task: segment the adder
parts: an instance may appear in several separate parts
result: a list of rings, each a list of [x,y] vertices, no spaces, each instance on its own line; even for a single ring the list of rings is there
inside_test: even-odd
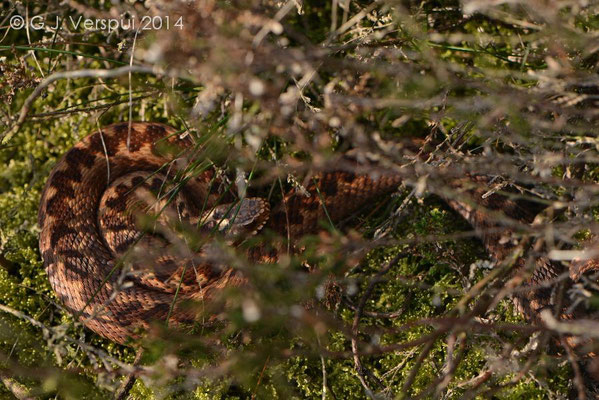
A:
[[[386,172],[374,177],[349,171],[325,171],[315,174],[306,186],[306,194],[294,188],[272,207],[264,198],[250,197],[234,203],[229,199],[223,203],[222,182],[211,167],[195,173],[187,169],[186,150],[193,146],[189,137],[183,137],[173,128],[162,124],[134,122],[110,125],[86,137],[70,149],[57,163],[50,175],[42,195],[39,211],[40,249],[51,285],[60,301],[91,330],[117,343],[125,343],[153,320],[167,320],[176,323],[194,320],[193,308],[185,307],[186,300],[209,301],[226,286],[246,284],[242,273],[225,265],[219,265],[209,243],[193,254],[170,229],[155,229],[156,235],[144,235],[139,227],[139,211],[150,214],[155,228],[179,223],[179,229],[195,227],[206,232],[220,231],[233,247],[240,236],[250,236],[262,230],[270,230],[293,241],[319,230],[321,220],[338,221],[352,214],[377,197],[394,191],[402,181],[401,176]],[[460,214],[481,234],[481,238],[490,255],[498,261],[504,260],[513,249],[513,227],[501,225],[501,219],[490,215],[497,212],[523,224],[531,224],[536,213],[509,197],[498,193],[487,194],[487,177],[468,176],[448,182],[461,196],[446,199],[447,203]],[[542,283],[554,280],[565,271],[561,265],[540,257],[516,298],[520,309],[533,320],[542,308],[551,307],[551,287],[543,287]],[[263,257],[275,262],[278,255],[276,250],[271,250]],[[179,246],[175,256],[160,253],[173,246]],[[520,268],[526,268],[522,257],[515,261]],[[152,254],[135,248],[155,249]]]

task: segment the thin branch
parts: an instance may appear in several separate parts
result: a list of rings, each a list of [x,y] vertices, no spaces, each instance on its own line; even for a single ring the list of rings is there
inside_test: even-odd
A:
[[[351,343],[355,369],[356,369],[360,381],[366,393],[370,398],[375,399],[376,397],[366,380],[366,375],[370,376],[379,386],[383,387],[382,382],[367,369],[362,364],[358,352],[359,352],[357,339],[359,332],[359,322],[367,301],[379,280],[405,255],[403,253],[399,253],[383,268],[371,279],[358,304],[352,326],[352,334]]]
[[[126,66],[110,70],[96,69],[85,69],[73,71],[69,71],[57,72],[43,79],[31,94],[27,98],[22,106],[17,120],[12,127],[0,135],[0,144],[6,144],[10,139],[20,128],[24,122],[34,101],[39,97],[48,86],[57,81],[64,79],[91,78],[110,78],[119,76],[133,72],[152,74],[165,74],[158,69],[144,66]]]

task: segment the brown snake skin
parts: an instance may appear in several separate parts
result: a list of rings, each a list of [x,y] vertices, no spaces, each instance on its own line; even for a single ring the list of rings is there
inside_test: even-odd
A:
[[[160,254],[170,245],[164,239],[169,232],[158,228],[174,222],[202,226],[201,230],[228,228],[229,240],[267,228],[293,239],[318,230],[320,220],[326,220],[325,208],[333,221],[338,221],[354,213],[375,197],[394,191],[401,182],[398,176],[381,176],[376,181],[367,176],[340,171],[321,173],[307,187],[310,197],[292,191],[271,211],[268,202],[259,198],[248,198],[237,204],[221,204],[213,187],[217,180],[211,168],[188,180],[179,178],[187,176],[184,150],[192,145],[190,139],[178,137],[175,129],[162,124],[134,122],[117,124],[106,127],[82,140],[66,153],[53,169],[43,192],[39,211],[40,249],[52,287],[63,304],[89,328],[104,337],[119,343],[125,343],[129,337],[136,337],[137,328],[147,328],[150,320],[165,320],[170,313],[170,323],[193,321],[194,314],[181,305],[186,300],[208,300],[217,291],[229,285],[242,285],[245,279],[231,268],[216,268],[207,261],[193,259],[193,254],[181,259]],[[477,229],[495,226],[474,204],[501,211],[511,218],[530,224],[533,216],[516,203],[496,193],[482,200],[483,189],[462,189],[463,201],[448,200],[449,205],[458,211]],[[491,254],[500,261],[512,247],[501,238],[512,233],[508,228],[502,233],[482,235],[482,239]],[[546,289],[532,290],[520,296],[524,310],[533,313],[548,305]],[[158,216],[154,223],[160,235],[145,237],[137,228],[136,214],[131,209]],[[538,283],[555,277],[562,272],[561,267],[540,259],[530,282]],[[135,252],[135,242],[155,251]],[[121,266],[131,265],[130,274],[123,275]],[[231,218],[230,209],[237,209],[236,218]],[[463,186],[457,180],[454,186],[459,190]],[[178,179],[186,185],[171,184]]]

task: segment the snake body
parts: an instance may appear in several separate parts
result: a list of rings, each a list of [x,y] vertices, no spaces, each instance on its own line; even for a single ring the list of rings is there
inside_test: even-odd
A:
[[[271,209],[267,201],[260,198],[248,198],[234,204],[219,202],[219,192],[213,189],[218,181],[213,170],[208,169],[187,179],[178,179],[185,185],[168,183],[175,178],[185,177],[185,149],[192,146],[190,139],[180,137],[174,128],[162,124],[137,122],[111,125],[85,138],[68,151],[57,163],[50,175],[42,195],[39,212],[40,250],[51,285],[60,301],[91,330],[118,343],[124,343],[153,320],[167,320],[174,323],[194,320],[193,312],[179,305],[188,300],[207,300],[217,291],[230,285],[242,285],[245,278],[230,267],[217,268],[208,262],[188,261],[193,255],[180,259],[159,254],[169,246],[162,237],[146,237],[140,234],[135,214],[130,209],[159,210],[157,224],[169,224],[169,219],[206,230],[225,226],[233,244],[238,236],[268,229],[292,239],[317,231],[321,220],[338,221],[354,213],[377,196],[394,191],[402,180],[399,176],[385,175],[375,178],[343,171],[321,172],[306,186],[307,195],[295,189],[286,194],[281,202]],[[532,216],[522,207],[505,197],[494,194],[481,200],[480,189],[467,189],[462,193],[482,206],[503,211],[508,216],[529,223]],[[458,211],[478,230],[497,225],[468,201],[448,200],[449,205]],[[497,234],[486,234],[481,236],[489,252],[497,259],[502,259],[510,248]],[[548,305],[547,294],[539,290],[532,290],[522,298],[530,313]],[[541,260],[541,265],[533,274],[532,282],[548,280],[562,272],[556,265]],[[157,250],[155,254],[128,253],[139,242]],[[122,259],[128,257],[132,273],[122,275]],[[238,212],[233,219],[228,212],[234,208]]]
[[[216,291],[230,285],[240,285],[245,280],[231,268],[216,268],[208,263],[183,266],[171,258],[162,259],[159,253],[151,262],[156,267],[144,269],[143,260],[134,262],[133,269],[141,273],[122,277],[120,260],[140,238],[134,214],[129,211],[140,203],[144,190],[156,196],[162,191],[169,196],[168,181],[182,172],[178,165],[183,157],[182,152],[192,144],[189,139],[179,137],[174,129],[163,124],[135,122],[111,125],[85,138],[69,150],[57,163],[50,175],[43,191],[38,217],[40,229],[40,250],[51,285],[60,301],[90,329],[104,337],[119,343],[124,343],[152,320],[191,321],[194,315],[178,305],[186,300],[206,300]],[[353,212],[378,194],[390,191],[398,185],[398,178],[385,177],[376,180],[346,172],[325,173],[308,186],[309,198],[292,190],[284,199],[285,206],[276,207],[272,211],[265,200],[257,198],[244,199],[236,208],[235,221],[222,223],[230,206],[218,202],[219,193],[211,189],[215,181],[214,171],[207,170],[181,184],[169,211],[157,198],[154,206],[173,218],[195,226],[200,221],[205,230],[221,224],[237,234],[252,233],[264,227],[294,238],[316,230],[326,214],[320,202],[323,198],[330,218],[338,220]],[[165,246],[160,239],[144,238],[150,247],[160,249]],[[164,153],[163,147],[170,148],[171,153]]]

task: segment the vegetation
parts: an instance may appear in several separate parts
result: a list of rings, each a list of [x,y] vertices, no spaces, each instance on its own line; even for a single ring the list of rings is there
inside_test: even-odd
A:
[[[345,398],[568,398],[593,393],[592,373],[580,365],[585,355],[569,353],[549,338],[572,332],[534,325],[515,310],[508,292],[497,293],[511,277],[509,271],[493,276],[493,263],[469,225],[446,204],[449,178],[470,173],[493,175],[497,191],[511,185],[548,206],[544,220],[520,237],[546,240],[548,251],[575,248],[596,231],[596,128],[598,10],[593,1],[550,2],[299,0],[106,2],[102,0],[35,3],[2,1],[0,30],[0,314],[0,392],[5,398],[109,399],[130,375],[138,377],[128,395],[130,399]],[[418,176],[406,176],[406,185],[340,227],[327,226],[324,234],[304,239],[305,251],[271,265],[252,265],[239,250],[234,256],[251,281],[252,290],[227,289],[228,306],[220,325],[157,329],[141,342],[144,351],[139,368],[133,366],[136,348],[117,345],[90,332],[61,307],[52,291],[38,251],[37,210],[43,186],[54,164],[72,145],[101,126],[128,120],[159,121],[187,131],[206,146],[207,157],[231,176],[243,173],[252,191],[276,201],[312,167],[323,166],[337,154],[353,149],[395,172],[405,162],[406,142],[416,138],[440,144],[432,157],[414,163]],[[590,278],[578,283],[567,295],[593,308],[596,286]],[[129,30],[77,23],[80,18],[92,21],[134,19],[149,29]],[[494,296],[496,303],[472,315],[485,296]],[[22,16],[29,29],[17,29],[15,16]],[[247,318],[247,307],[258,310],[258,318]]]

